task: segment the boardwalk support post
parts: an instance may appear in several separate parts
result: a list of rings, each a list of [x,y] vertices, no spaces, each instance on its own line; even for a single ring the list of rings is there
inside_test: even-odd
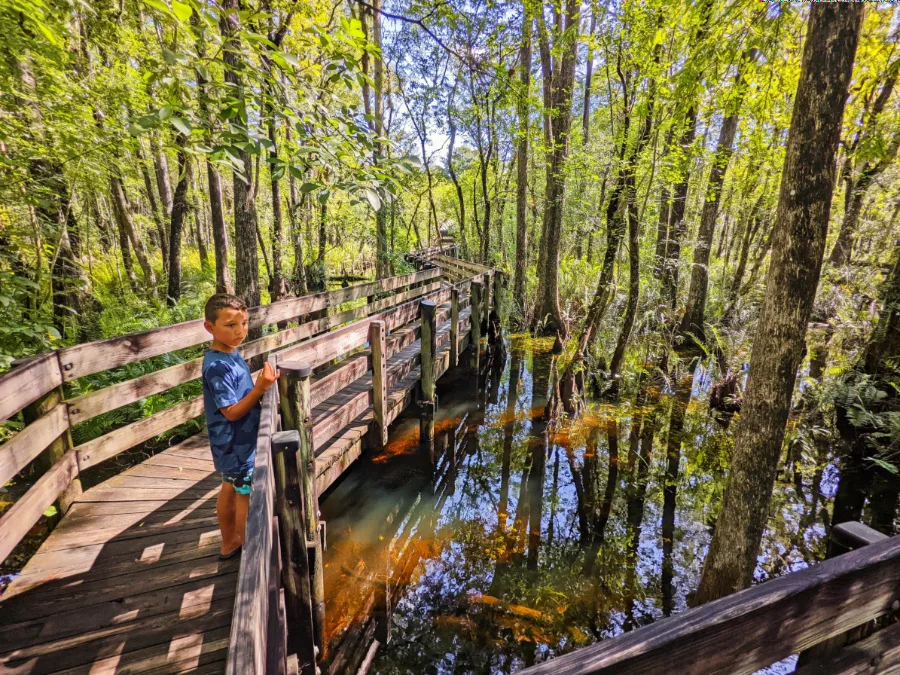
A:
[[[387,403],[386,358],[386,325],[384,321],[372,321],[369,330],[369,340],[371,352],[374,423],[372,430],[372,447],[382,448],[388,441],[388,431],[386,421]]]
[[[422,398],[420,402],[420,442],[430,448],[433,447],[434,435],[434,415],[436,404],[435,384],[437,341],[436,310],[436,303],[429,301],[421,301],[420,306],[421,328],[420,352],[421,356],[420,374]]]
[[[35,472],[34,479],[35,481],[49,471],[74,445],[68,423],[65,432],[54,440],[34,459]],[[45,394],[26,407],[22,409],[23,418],[26,425],[31,424],[50,412],[59,405],[65,405],[62,386],[58,386]],[[60,493],[55,503],[59,518],[66,514],[70,507],[82,494],[81,480],[76,476]],[[59,353],[55,352],[55,358],[59,363]],[[15,366],[21,362],[14,362]]]
[[[456,367],[458,363],[459,318],[459,290],[456,286],[451,289],[451,307],[450,330],[450,358],[449,367]]]
[[[288,638],[289,652],[297,654],[301,673],[315,673],[315,650],[312,615],[312,601],[302,496],[297,461],[297,454],[300,448],[300,434],[296,429],[274,433],[272,444],[275,484],[275,505],[278,518],[281,547],[286,557],[282,570],[286,610],[289,627]]]
[[[489,271],[483,274],[483,306],[480,315],[480,320],[481,335],[488,335],[489,331],[489,325],[491,309],[491,304],[493,280],[493,273]]]
[[[483,302],[483,282],[473,280],[471,284],[470,340],[472,349],[470,363],[471,366],[477,373],[480,365],[480,349],[482,312]]]
[[[318,501],[316,486],[316,470],[313,444],[310,396],[310,379],[313,369],[304,363],[286,361],[278,364],[282,374],[279,381],[282,397],[282,414],[285,428],[297,430],[299,434],[299,450],[297,454],[298,469],[305,519],[305,542],[309,556],[310,584],[312,602],[313,632],[315,642],[321,656],[324,648],[323,641],[325,612],[323,547],[319,532],[320,528]]]

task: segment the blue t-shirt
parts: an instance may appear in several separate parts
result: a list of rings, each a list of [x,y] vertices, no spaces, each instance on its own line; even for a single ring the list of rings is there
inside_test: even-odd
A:
[[[228,420],[219,409],[236,404],[250,392],[254,385],[249,367],[238,352],[227,353],[207,348],[202,365],[202,376],[204,401],[210,444],[216,470],[222,473],[235,475],[244,473],[253,467],[260,419],[260,408],[257,404],[241,419],[233,422]]]

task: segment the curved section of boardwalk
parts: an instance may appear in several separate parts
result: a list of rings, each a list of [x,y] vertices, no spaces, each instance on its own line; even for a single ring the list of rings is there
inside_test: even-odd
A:
[[[220,481],[214,470],[206,436],[201,433],[86,491],[4,594],[0,610],[0,673],[21,673],[211,673],[224,671],[239,560],[218,561],[220,539],[214,506]]]

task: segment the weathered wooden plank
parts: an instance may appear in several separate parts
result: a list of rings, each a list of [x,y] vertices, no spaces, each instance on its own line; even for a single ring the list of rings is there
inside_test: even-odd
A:
[[[133,675],[140,673],[159,675],[173,675],[190,672],[196,673],[198,668],[211,662],[221,663],[224,659],[228,642],[228,626],[205,631],[194,631],[192,626],[172,635],[164,631],[160,638],[148,636],[144,639],[161,640],[155,644],[135,650],[131,644],[126,644],[127,649],[121,653],[104,658],[98,658],[87,663],[56,672],[55,675]]]
[[[157,570],[170,565],[206,558],[217,558],[220,550],[220,537],[215,537],[199,546],[194,542],[184,542],[148,547],[137,558],[134,551],[127,551],[112,555],[107,554],[102,543],[68,550],[66,556],[59,556],[55,551],[41,552],[32,557],[23,573],[15,578],[4,594],[4,601],[14,596],[40,587],[48,583],[61,583],[71,585],[65,580],[72,579],[72,584],[130,574],[140,569]]]
[[[700,673],[712,672],[751,673],[860,624],[887,613],[898,596],[900,579],[900,537],[892,537],[811,567],[759,585],[613,639],[575,651],[521,672],[565,674],[628,672],[633,673]]]
[[[0,665],[5,665],[19,660],[52,655],[54,668],[41,669],[41,673],[88,663],[95,651],[86,648],[86,644],[95,641],[104,641],[127,635],[129,644],[137,648],[170,641],[179,628],[183,631],[187,623],[203,628],[215,628],[227,625],[231,612],[231,599],[215,600],[211,603],[210,610],[199,618],[189,614],[182,616],[176,611],[100,628],[29,647],[14,650],[0,655]]]
[[[192,609],[202,610],[207,606],[213,594],[219,600],[233,597],[238,573],[234,572],[228,575],[207,579],[188,580],[184,583],[145,593],[129,595],[92,606],[88,612],[82,607],[65,607],[50,616],[30,619],[18,622],[4,622],[0,627],[0,645],[4,645],[4,649],[20,649],[124,623],[136,617],[147,618],[171,612],[175,607],[193,614]]]
[[[203,413],[203,397],[201,396],[175,405],[167,409],[80,445],[75,448],[79,458],[79,464],[82,469],[95,465],[121,452],[158,435]]]
[[[56,352],[51,352],[35,358],[27,363],[16,367],[0,376],[0,421],[8,419],[45,394],[51,391],[62,384],[62,374]]]
[[[876,632],[867,638],[845,647],[836,654],[823,661],[814,662],[798,668],[793,675],[818,675],[822,673],[828,673],[832,675],[897,675],[900,671],[900,623],[895,623]]]
[[[447,264],[455,266],[465,270],[469,270],[474,274],[480,274],[492,268],[482,265],[478,263],[474,263],[457,258],[453,258],[445,255],[439,255],[435,257],[434,261],[439,264]]]
[[[64,380],[70,380],[169,352],[203,343],[210,338],[203,325],[203,318],[147,331],[78,345],[61,350],[59,354]],[[439,276],[439,271],[431,270],[414,274],[391,278],[309,296],[289,299],[261,307],[251,308],[249,312],[251,326],[258,326],[296,318],[311,312],[386,290],[393,290],[400,287]]]
[[[46,414],[30,424],[0,447],[0,487],[23,469],[56,439],[65,432],[69,425],[65,403],[58,403]]]
[[[385,420],[387,388],[386,371],[387,356],[386,347],[386,328],[384,322],[376,321],[371,324],[370,328],[369,339],[372,357],[372,395],[375,430],[378,445],[382,446],[388,442],[388,429]]]
[[[78,474],[77,456],[74,450],[70,450],[59,460],[0,518],[0,560],[4,560],[38,520],[47,508],[52,505],[59,495]]]
[[[264,673],[267,654],[267,636],[269,605],[269,574],[271,570],[271,548],[274,544],[272,526],[274,511],[274,476],[272,468],[271,439],[276,427],[277,405],[277,388],[271,386],[263,398],[260,428],[246,529],[244,549],[242,555],[230,635],[226,673],[230,675],[243,675],[247,673]],[[270,357],[270,363],[275,364],[275,357]]]

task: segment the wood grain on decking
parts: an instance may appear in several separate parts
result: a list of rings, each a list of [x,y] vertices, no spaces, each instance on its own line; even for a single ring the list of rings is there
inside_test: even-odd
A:
[[[222,672],[224,666],[239,560],[218,561],[220,538],[214,505],[220,481],[213,467],[206,435],[200,433],[85,492],[0,599],[0,673],[138,673]]]

